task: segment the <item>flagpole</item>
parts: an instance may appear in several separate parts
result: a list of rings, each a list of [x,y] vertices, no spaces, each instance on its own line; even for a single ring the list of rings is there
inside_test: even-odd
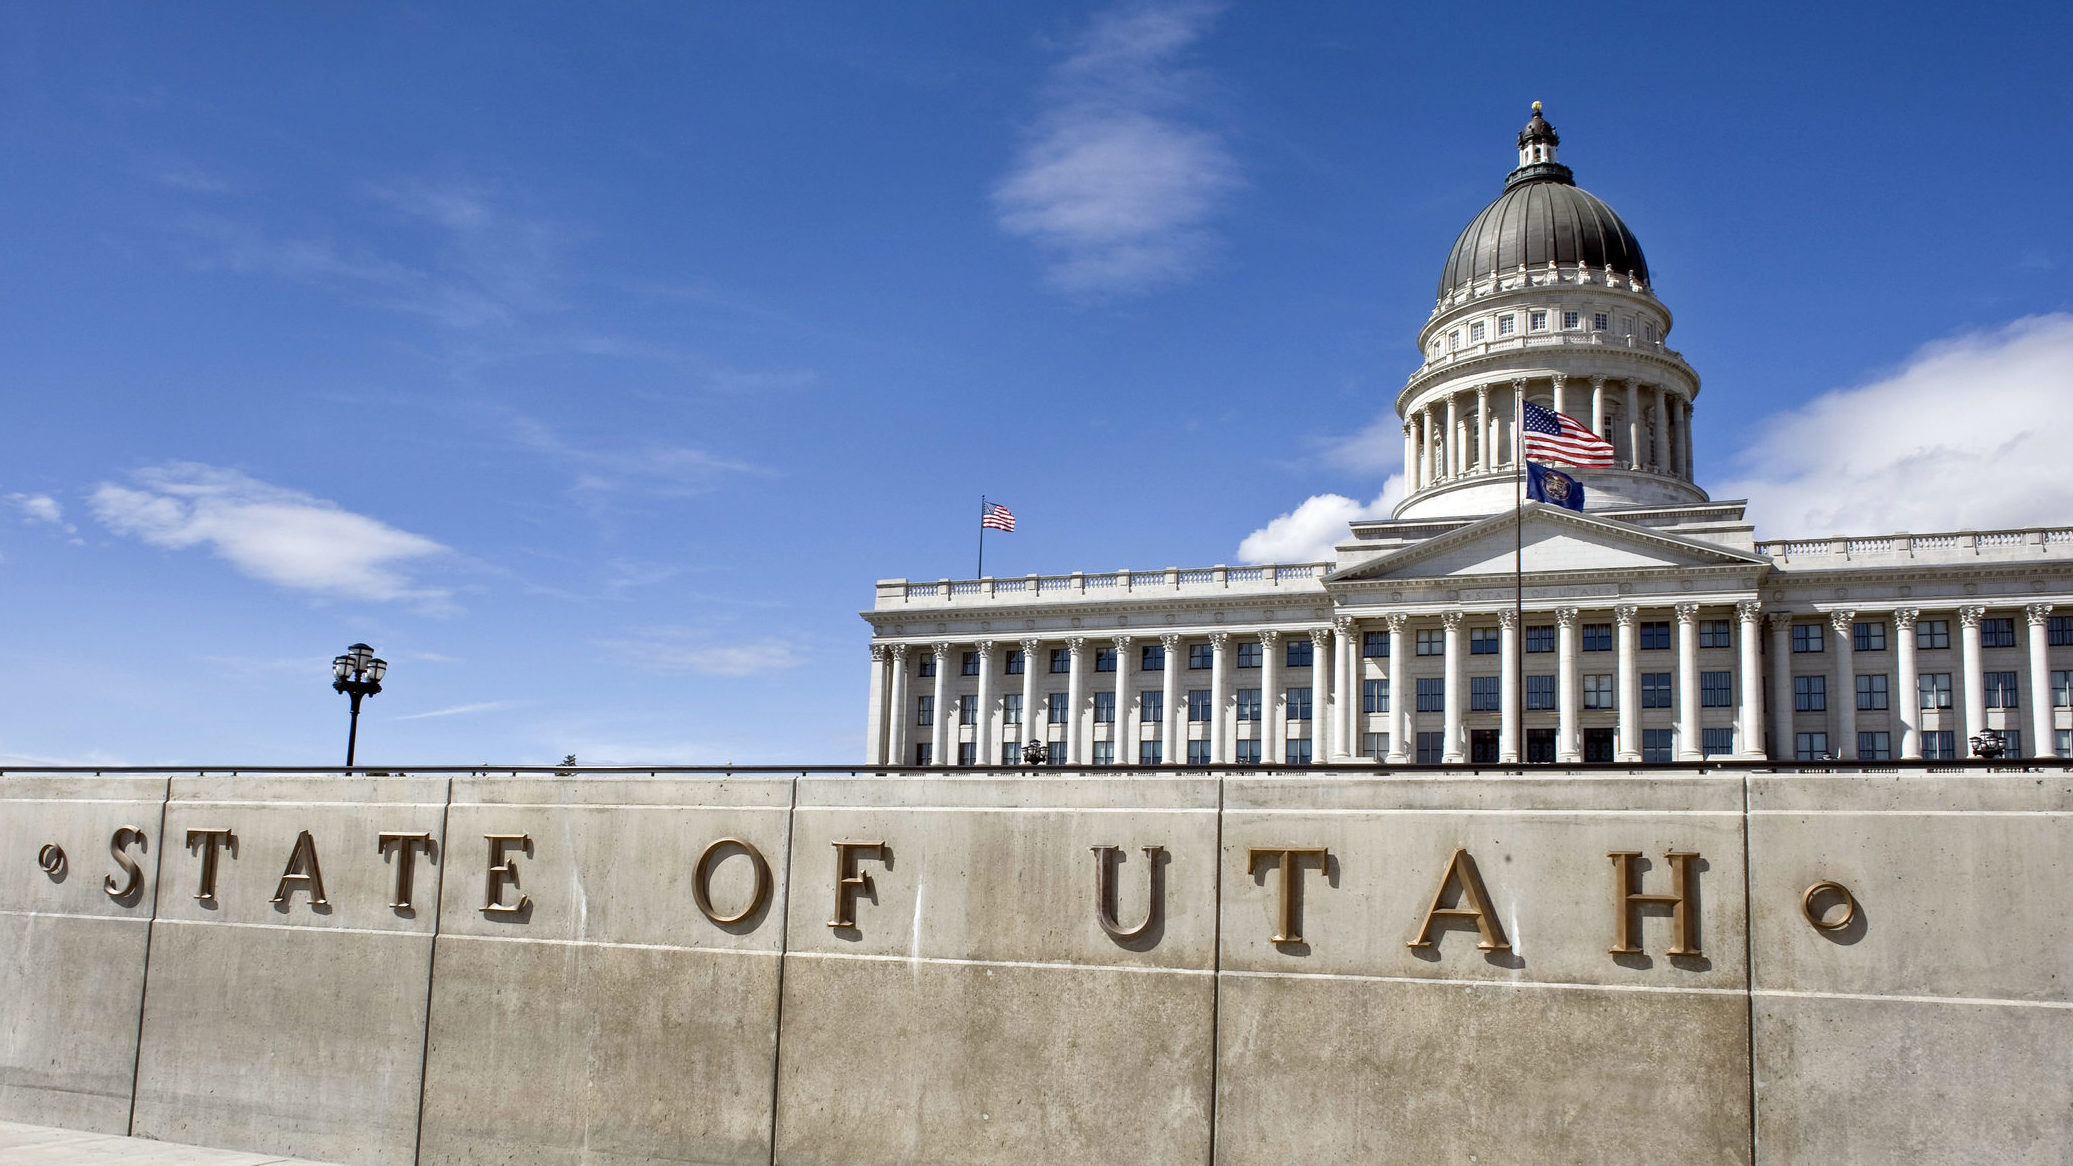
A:
[[[1523,618],[1523,489],[1525,469],[1523,450],[1523,424],[1524,384],[1515,384],[1515,425],[1513,433],[1513,450],[1515,466],[1515,647],[1513,657],[1515,668],[1515,703],[1518,710],[1514,726],[1517,738],[1513,743],[1518,764],[1526,761],[1524,653],[1527,633]]]
[[[984,539],[986,528],[987,505],[985,497],[982,493],[981,504],[981,511],[982,519],[979,536],[978,561],[975,578],[984,578],[983,569]]]

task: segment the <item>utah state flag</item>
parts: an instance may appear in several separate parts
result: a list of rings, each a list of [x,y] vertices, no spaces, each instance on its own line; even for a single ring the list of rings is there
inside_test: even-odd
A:
[[[1528,461],[1527,466],[1528,474],[1526,497],[1531,500],[1543,502],[1581,512],[1584,508],[1584,486],[1574,478],[1558,470]]]

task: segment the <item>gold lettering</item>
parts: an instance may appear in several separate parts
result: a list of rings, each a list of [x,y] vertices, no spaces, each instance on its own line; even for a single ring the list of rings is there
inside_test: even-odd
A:
[[[1509,951],[1510,945],[1495,912],[1473,856],[1464,848],[1457,848],[1443,874],[1416,938],[1407,945],[1413,948],[1434,947],[1433,930],[1435,921],[1441,919],[1473,919],[1480,937],[1477,947],[1484,950]],[[1450,886],[1459,886],[1459,906],[1451,908],[1442,905],[1447,898]]]
[[[112,875],[104,877],[104,891],[110,898],[119,902],[136,896],[141,889],[143,878],[140,866],[126,851],[133,845],[148,847],[146,836],[140,828],[132,826],[122,826],[111,835],[110,848],[111,857],[126,874],[125,882],[119,886]]]
[[[1639,944],[1635,908],[1645,906],[1670,906],[1674,939],[1666,954],[1673,956],[1703,956],[1697,929],[1696,897],[1698,889],[1691,865],[1700,857],[1698,852],[1665,851],[1672,873],[1672,890],[1669,895],[1643,894],[1638,891],[1640,852],[1607,852],[1615,868],[1616,944],[1609,950],[1611,954],[1641,954],[1645,951]]]
[[[499,914],[521,914],[530,908],[530,898],[521,893],[516,904],[508,905],[503,902],[504,888],[519,889],[520,877],[513,857],[506,848],[515,848],[528,857],[532,855],[532,841],[527,834],[484,834],[488,847],[488,861],[483,912]]]
[[[293,884],[300,883],[309,895],[309,906],[329,906],[325,895],[316,847],[310,831],[304,830],[299,833],[271,902],[275,904],[286,904],[296,888]]]
[[[694,868],[693,896],[698,909],[713,923],[725,926],[740,923],[762,908],[768,901],[772,892],[772,877],[770,868],[763,854],[747,841],[731,838],[723,838],[714,842],[703,851]],[[749,902],[738,914],[722,915],[716,912],[710,900],[710,881],[712,870],[722,856],[722,848],[736,847],[751,860],[754,878],[753,891]]]
[[[1300,944],[1305,942],[1300,929],[1300,861],[1305,858],[1315,858],[1321,871],[1328,869],[1328,849],[1324,847],[1299,847],[1265,848],[1249,848],[1248,875],[1256,869],[1263,858],[1278,859],[1280,874],[1279,926],[1271,941],[1277,944]]]
[[[868,873],[857,870],[856,861],[858,853],[868,851],[877,853],[883,862],[887,848],[883,841],[834,841],[836,857],[835,910],[827,926],[839,929],[855,929],[854,916],[855,899],[860,894],[875,895],[875,888]]]
[[[377,835],[377,855],[386,856],[394,852],[395,882],[390,907],[399,910],[413,910],[414,868],[416,854],[421,850],[429,857],[433,854],[433,840],[430,833],[383,832]]]
[[[201,846],[200,887],[194,898],[204,902],[214,902],[219,848],[228,848],[235,856],[236,838],[231,828],[211,828],[207,829],[189,829],[186,834],[186,845],[192,852],[197,845]]]
[[[1119,922],[1115,872],[1120,856],[1120,847],[1113,845],[1098,845],[1091,848],[1097,859],[1095,896],[1098,922],[1105,933],[1118,942],[1129,942],[1146,935],[1163,916],[1163,879],[1160,869],[1160,859],[1164,847],[1156,845],[1141,848],[1147,860],[1148,880],[1148,905],[1144,920],[1134,929],[1124,929]]]

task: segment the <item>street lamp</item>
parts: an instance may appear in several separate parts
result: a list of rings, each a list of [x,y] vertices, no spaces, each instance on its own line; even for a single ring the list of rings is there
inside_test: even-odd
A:
[[[2001,758],[2006,751],[2006,742],[2001,732],[1993,729],[1983,729],[1979,734],[1968,738],[1974,756],[1989,760]]]
[[[346,653],[334,658],[334,690],[350,696],[350,721],[346,765],[350,769],[354,763],[358,719],[362,698],[379,693],[387,665],[385,660],[374,657],[369,644],[357,643],[350,646]]]

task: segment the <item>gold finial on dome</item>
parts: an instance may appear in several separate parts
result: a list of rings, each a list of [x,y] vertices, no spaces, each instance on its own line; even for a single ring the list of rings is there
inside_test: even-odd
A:
[[[1538,100],[1532,102],[1533,113],[1538,114],[1542,112],[1542,103]]]

